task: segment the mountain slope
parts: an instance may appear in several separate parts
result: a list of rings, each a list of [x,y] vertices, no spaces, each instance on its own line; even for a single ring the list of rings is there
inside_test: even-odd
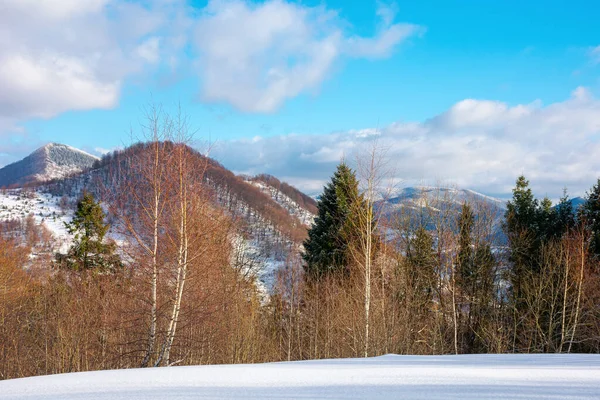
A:
[[[235,222],[236,230],[232,237],[234,246],[240,254],[239,264],[251,265],[258,273],[259,280],[268,288],[274,280],[276,271],[283,265],[291,252],[296,252],[306,236],[308,226],[314,216],[307,208],[313,204],[305,199],[306,195],[302,194],[285,183],[280,182],[301,204],[266,184],[256,185],[233,173],[217,162],[193,150],[190,155],[201,165],[207,166],[197,173],[203,178],[207,196]],[[84,189],[90,192],[101,201],[109,203],[114,194],[120,193],[119,184],[131,176],[133,160],[141,159],[148,148],[147,144],[140,143],[123,150],[108,154],[88,168],[79,173],[26,188],[19,188],[0,191],[0,221],[21,221],[31,213],[36,222],[44,224],[62,245],[63,251],[67,248],[70,237],[64,229],[64,223],[70,220],[74,205]],[[114,240],[120,239],[118,234],[113,236],[109,234]]]
[[[72,174],[80,172],[90,168],[99,159],[85,152],[67,145],[55,143],[50,143],[38,149],[22,160],[16,162],[8,165],[0,169],[0,187],[21,186],[26,184],[46,181],[63,178]]]

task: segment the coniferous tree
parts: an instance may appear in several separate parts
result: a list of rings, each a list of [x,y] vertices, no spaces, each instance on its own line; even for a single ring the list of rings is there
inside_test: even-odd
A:
[[[600,257],[600,178],[597,182],[587,194],[585,202],[580,212],[580,218],[587,228],[590,235],[590,243],[589,243],[591,252],[594,257]]]
[[[473,260],[473,254],[471,234],[472,232],[474,221],[474,216],[471,208],[468,203],[464,203],[462,207],[459,219],[459,241],[458,266],[458,281],[463,292],[470,292],[473,285],[473,278],[475,274]]]
[[[433,298],[434,282],[436,263],[437,258],[434,249],[434,243],[432,235],[423,227],[419,227],[410,241],[407,251],[406,258],[408,269],[409,286],[413,289],[416,302],[419,311],[423,313],[423,307],[431,302]]]
[[[551,200],[546,197],[540,202],[537,214],[538,223],[537,221],[537,230],[538,240],[541,242],[546,242],[561,235],[558,225],[558,218],[557,209],[553,207]]]
[[[563,190],[563,195],[560,199],[558,204],[556,208],[556,230],[560,236],[568,232],[575,227],[575,212],[573,208],[573,205],[570,200],[566,189]]]
[[[71,222],[65,225],[69,233],[74,235],[74,242],[66,255],[61,254],[57,254],[57,261],[62,265],[75,270],[85,270],[95,268],[102,270],[111,270],[122,265],[120,259],[114,252],[116,247],[114,243],[105,243],[104,238],[109,228],[109,224],[105,223],[105,214],[98,202],[96,202],[92,194],[86,191],[77,204],[77,209]]]
[[[358,182],[354,173],[343,161],[338,166],[331,180],[324,189],[323,193],[318,202],[318,214],[304,244],[303,258],[306,264],[305,269],[310,277],[319,277],[330,272],[346,270],[349,264],[348,242],[352,235],[352,227],[358,225],[352,223],[354,202],[360,199],[358,188]]]
[[[465,320],[462,324],[466,325],[463,334],[463,350],[468,353],[485,351],[485,345],[482,341],[482,330],[489,314],[493,295],[495,268],[496,262],[491,250],[489,243],[481,242],[474,242],[471,236],[475,220],[470,204],[464,203],[459,218],[459,246],[457,272],[458,276],[457,283],[463,298],[462,312]]]
[[[540,246],[539,227],[539,218],[538,203],[529,187],[529,183],[524,176],[520,176],[516,182],[516,186],[513,190],[513,199],[507,203],[507,209],[505,214],[504,229],[508,239],[510,252],[509,259],[512,264],[512,269],[510,275],[513,299],[518,303],[520,298],[521,284],[524,275],[529,272],[539,270],[539,250]]]

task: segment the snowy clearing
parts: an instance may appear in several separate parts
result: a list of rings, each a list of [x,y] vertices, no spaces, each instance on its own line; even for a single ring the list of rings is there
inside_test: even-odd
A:
[[[201,398],[222,399],[230,398],[263,399],[315,398],[332,399],[575,399],[600,399],[600,355],[539,355],[402,356],[390,355],[366,359],[345,359],[262,364],[178,367],[103,371],[67,374],[0,381],[0,399],[197,399]]]

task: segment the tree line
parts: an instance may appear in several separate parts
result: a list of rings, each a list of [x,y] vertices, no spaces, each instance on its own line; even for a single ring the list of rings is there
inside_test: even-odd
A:
[[[145,126],[143,151],[125,152],[111,172],[111,185],[83,195],[69,229],[75,240],[66,253],[46,258],[29,256],[39,234],[23,242],[14,237],[0,237],[0,379],[99,369],[374,356],[387,353],[412,354],[518,353],[535,352],[600,352],[600,181],[589,191],[585,205],[575,211],[566,195],[554,208],[548,199],[536,200],[525,177],[519,178],[501,221],[488,203],[475,199],[457,199],[451,190],[424,195],[417,206],[386,209],[379,200],[382,193],[381,158],[374,150],[353,166],[342,161],[319,198],[315,222],[303,239],[303,247],[293,245],[296,236],[289,234],[290,251],[269,295],[260,290],[251,266],[237,252],[234,239],[245,229],[230,211],[214,198],[224,194],[207,183],[212,166],[187,146],[189,135],[186,119],[166,117],[153,108]],[[109,224],[117,243],[105,239]]]

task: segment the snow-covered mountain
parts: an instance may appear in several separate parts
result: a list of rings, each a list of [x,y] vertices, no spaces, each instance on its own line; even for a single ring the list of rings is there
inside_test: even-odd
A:
[[[462,206],[463,202],[474,203],[485,203],[496,209],[506,210],[506,201],[485,195],[469,189],[450,188],[425,186],[419,186],[417,187],[408,187],[401,190],[392,197],[383,201],[389,208],[400,208],[405,207],[415,209],[419,209],[423,207],[435,207],[440,204],[453,205]]]
[[[464,203],[469,203],[476,215],[490,217],[493,224],[495,233],[501,237],[501,223],[506,210],[506,201],[485,195],[469,189],[463,189],[452,187],[442,187],[421,186],[417,187],[408,187],[401,190],[390,197],[377,202],[376,207],[381,211],[385,221],[389,221],[393,225],[397,221],[407,218],[417,226],[422,224],[429,229],[434,229],[436,217],[443,214],[458,216]]]
[[[50,143],[35,151],[25,158],[0,169],[0,187],[21,186],[30,183],[42,182],[62,178],[89,169],[95,162],[100,159],[83,151],[64,144]]]
[[[506,201],[488,196],[469,189],[450,188],[440,187],[418,186],[420,187],[408,187],[401,190],[391,197],[381,200],[376,203],[377,207],[382,207],[384,215],[391,216],[395,214],[402,213],[421,215],[426,209],[430,212],[437,213],[444,211],[454,211],[459,212],[462,206],[465,202],[476,208],[485,207],[489,213],[495,217],[500,218],[504,213],[506,209]]]
[[[239,264],[250,265],[256,270],[260,283],[269,288],[274,280],[276,271],[284,265],[290,251],[297,251],[314,216],[316,203],[298,190],[272,177],[268,183],[259,179],[247,180],[234,174],[214,160],[208,159],[208,166],[205,172],[205,182],[216,205],[224,209],[238,223],[239,231],[234,244],[240,258]],[[36,223],[41,224],[51,232],[56,241],[57,250],[65,251],[71,239],[65,228],[65,223],[71,220],[76,202],[83,190],[91,191],[101,201],[104,194],[113,191],[114,170],[127,175],[127,160],[135,154],[145,151],[142,143],[121,151],[110,154],[100,160],[67,146],[53,144],[40,149],[25,159],[5,168],[17,169],[21,166],[35,172],[26,174],[37,178],[23,180],[27,182],[47,182],[25,187],[16,180],[10,182],[13,188],[0,190],[0,223],[10,221],[21,224],[30,214]],[[81,154],[92,158],[88,164],[80,163],[81,168],[69,161]],[[35,165],[45,163],[51,167],[39,168]],[[118,237],[109,232],[108,236],[118,241]],[[60,177],[57,171],[69,172]],[[194,157],[204,157],[195,151]]]

